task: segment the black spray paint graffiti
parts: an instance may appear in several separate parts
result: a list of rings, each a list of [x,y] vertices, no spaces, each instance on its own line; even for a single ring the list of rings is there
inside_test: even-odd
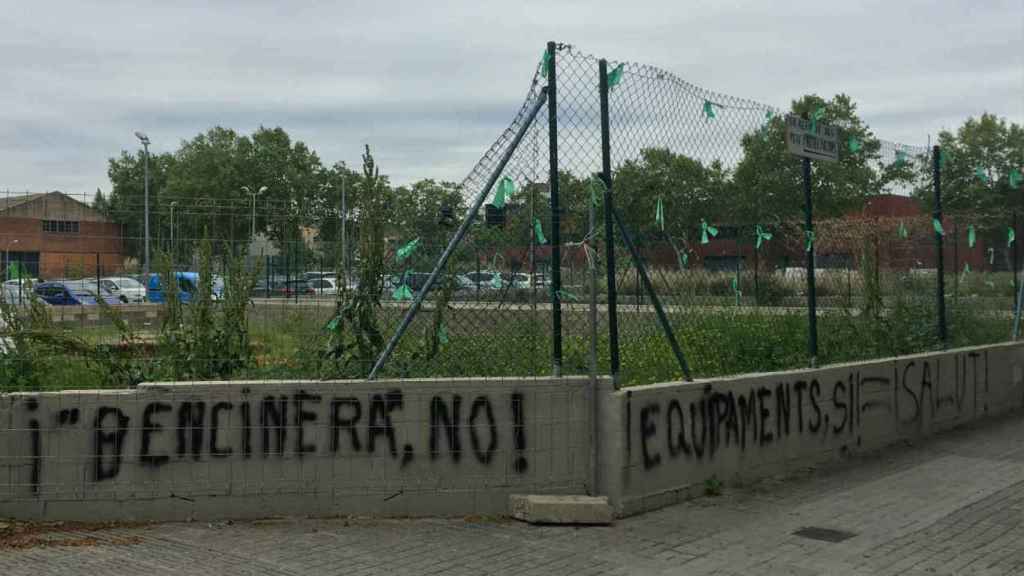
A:
[[[404,467],[414,460],[417,449],[408,441],[399,452],[397,426],[423,425],[422,421],[407,422],[396,418],[406,407],[401,389],[370,395],[367,401],[354,396],[327,398],[301,390],[291,395],[268,395],[248,401],[186,401],[174,402],[151,401],[143,406],[137,424],[118,406],[98,406],[90,423],[92,428],[91,475],[94,482],[117,478],[125,460],[133,456],[124,449],[129,436],[138,442],[138,464],[156,470],[174,461],[200,461],[206,459],[253,458],[255,443],[260,458],[304,457],[311,454],[384,454]],[[430,461],[445,460],[457,464],[462,460],[466,438],[473,458],[482,465],[491,465],[502,441],[493,400],[485,394],[465,399],[457,394],[432,396],[429,406],[428,437]],[[516,473],[527,471],[525,409],[524,395],[518,392],[508,395],[507,405],[514,458],[511,466]],[[23,404],[30,417],[27,426],[32,457],[31,486],[36,493],[42,479],[43,451],[38,399],[29,396]],[[78,426],[80,408],[60,409],[54,421],[57,428]],[[318,425],[324,429],[326,442],[319,447],[311,430]]]
[[[788,381],[754,387],[742,393],[716,391],[708,384],[698,398],[685,403],[676,397],[641,403],[638,407],[638,422],[634,423],[634,404],[638,402],[630,391],[626,396],[627,455],[632,455],[633,435],[637,436],[643,468],[649,470],[662,465],[666,458],[712,459],[722,447],[735,447],[743,451],[749,447],[767,447],[795,434],[837,438],[842,442],[860,443],[864,415],[876,412],[888,413],[901,426],[918,426],[936,419],[944,409],[955,418],[965,414],[969,388],[974,391],[974,414],[978,411],[978,395],[988,392],[988,362],[986,353],[970,352],[953,356],[955,373],[948,390],[940,390],[942,362],[938,359],[906,361],[891,377],[851,370],[844,379],[822,383],[817,379]]]

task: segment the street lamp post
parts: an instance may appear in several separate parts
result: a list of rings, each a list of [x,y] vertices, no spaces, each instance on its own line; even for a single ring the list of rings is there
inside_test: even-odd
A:
[[[175,244],[174,239],[175,231],[174,214],[174,210],[177,204],[177,201],[172,201],[170,204],[170,249],[172,264],[175,258]]]
[[[148,167],[149,161],[149,153],[148,148],[150,141],[147,134],[136,130],[135,135],[143,145],[145,157],[144,160],[144,277],[148,284],[148,280],[150,269],[150,251],[149,244],[150,240],[149,221],[149,171]]]
[[[241,189],[248,194],[252,196],[251,228],[251,235],[250,242],[255,241],[256,227],[256,197],[268,190],[268,186],[261,186],[256,192],[252,192],[248,186],[242,186]]]

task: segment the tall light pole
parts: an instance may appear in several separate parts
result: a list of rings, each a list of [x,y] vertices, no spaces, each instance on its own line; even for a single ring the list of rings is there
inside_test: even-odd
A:
[[[349,272],[346,228],[347,218],[346,187],[346,181],[345,174],[342,172],[341,187],[341,210],[342,214],[341,227],[341,237],[342,263],[344,274],[343,282],[347,286],[349,282]]]
[[[174,210],[177,204],[177,201],[172,201],[170,204],[170,251],[171,255],[172,263],[173,264],[175,252],[174,233],[175,233],[174,216]]]
[[[242,186],[241,189],[248,194],[252,196],[251,228],[251,234],[250,243],[255,242],[256,226],[256,197],[268,190],[268,186],[261,186],[256,192],[252,192],[248,186]]]
[[[147,134],[136,130],[135,135],[143,145],[145,157],[144,160],[144,259],[144,277],[148,286],[150,267],[150,252],[149,243],[150,239],[149,224],[149,171],[148,167],[149,159],[149,153],[148,148],[150,141]]]

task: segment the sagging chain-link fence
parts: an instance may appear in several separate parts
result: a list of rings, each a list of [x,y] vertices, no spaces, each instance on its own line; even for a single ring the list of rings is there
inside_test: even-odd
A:
[[[365,377],[376,366],[387,377],[536,375],[617,371],[624,385],[685,377],[658,318],[660,307],[693,377],[789,368],[915,352],[941,347],[992,342],[1009,338],[1019,270],[1012,210],[935,213],[934,168],[947,162],[942,152],[880,140],[862,123],[848,98],[803,97],[784,110],[704,90],[658,68],[625,62],[607,62],[607,133],[603,139],[600,59],[558,44],[545,51],[517,116],[460,184],[395,187],[352,173],[347,207],[311,193],[309,201],[265,202],[241,193],[235,201],[198,201],[154,192],[151,272],[177,281],[178,295],[159,280],[142,277],[142,203],[136,200],[98,209],[88,197],[45,197],[42,210],[9,194],[4,217],[19,220],[1,232],[8,327],[3,389],[110,386],[160,379]],[[806,224],[801,161],[786,148],[786,112],[839,130],[837,161],[812,163],[813,226]],[[959,177],[945,182],[946,194],[968,194],[978,182]],[[815,256],[814,313],[809,315],[808,255]],[[607,225],[606,188],[610,190],[621,227]],[[630,235],[638,259],[624,244],[623,231]],[[944,293],[938,293],[940,245]],[[323,232],[341,221],[346,232]],[[614,315],[618,346],[611,342]]]

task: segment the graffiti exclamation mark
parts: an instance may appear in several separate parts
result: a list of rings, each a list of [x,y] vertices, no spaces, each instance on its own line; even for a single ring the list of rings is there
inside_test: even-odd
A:
[[[511,396],[511,403],[513,422],[513,444],[517,455],[513,463],[513,469],[520,474],[526,472],[528,465],[527,459],[524,454],[526,449],[526,442],[524,410],[524,397],[522,393],[515,392]]]
[[[40,426],[37,419],[33,418],[29,421],[32,461],[31,472],[31,484],[33,494],[38,494],[41,477],[41,441]],[[26,400],[26,406],[29,412],[33,412],[37,410],[38,406],[38,400],[34,398],[30,398]]]

